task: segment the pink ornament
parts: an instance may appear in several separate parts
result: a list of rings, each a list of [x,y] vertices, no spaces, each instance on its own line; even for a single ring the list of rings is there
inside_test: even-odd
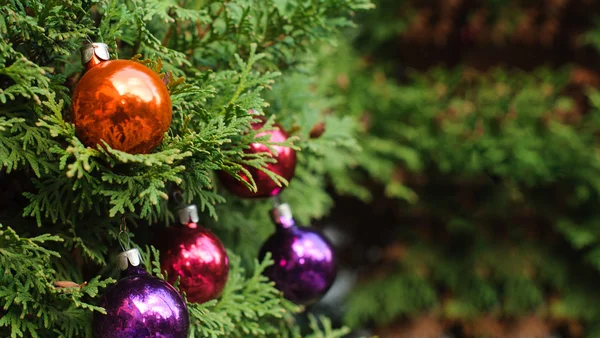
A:
[[[229,271],[229,263],[227,253],[221,241],[209,230],[198,225],[197,209],[194,204],[179,210],[180,222],[184,225],[171,227],[157,238],[156,245],[161,252],[161,269],[167,272],[169,282],[174,283],[180,277],[180,289],[186,292],[186,296],[189,302],[203,303],[216,298],[220,296],[227,282]]]
[[[247,188],[244,184],[225,172],[217,172],[218,176],[222,184],[227,190],[236,195],[243,198],[263,198],[278,195],[284,188],[277,185],[267,174],[260,170],[252,167],[244,166],[244,168],[250,172],[257,186],[257,191],[254,192]],[[296,152],[292,148],[281,146],[271,146],[277,151],[276,162],[267,164],[267,169],[279,175],[289,181],[293,178],[297,161]],[[257,137],[266,135],[270,135],[270,142],[284,142],[289,136],[279,124],[273,124],[274,129],[263,132],[257,134]],[[252,143],[246,152],[255,154],[263,152],[272,153],[268,146],[258,143]],[[260,122],[252,123],[252,128],[255,130],[262,128],[265,122]],[[241,172],[240,175],[244,181],[251,182],[248,176]]]

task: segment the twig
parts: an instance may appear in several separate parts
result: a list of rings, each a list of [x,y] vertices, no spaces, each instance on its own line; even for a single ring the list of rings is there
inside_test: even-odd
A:
[[[199,39],[203,39],[205,35],[209,32],[212,27],[214,23],[214,19],[208,24],[207,24],[205,28],[202,28],[202,24],[199,20],[197,21],[196,26],[197,32]],[[219,17],[224,8],[223,4],[218,10],[215,15],[215,19]]]

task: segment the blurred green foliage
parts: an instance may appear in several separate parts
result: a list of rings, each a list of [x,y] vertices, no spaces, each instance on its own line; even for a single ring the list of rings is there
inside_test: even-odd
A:
[[[394,209],[396,238],[388,240],[389,248],[400,250],[403,254],[386,258],[364,271],[361,281],[351,293],[347,304],[346,323],[355,327],[366,325],[381,327],[425,314],[466,327],[488,316],[507,323],[533,315],[542,319],[551,330],[583,324],[587,337],[597,337],[600,323],[600,313],[594,309],[600,297],[595,285],[600,281],[600,158],[598,153],[600,122],[600,91],[577,80],[578,63],[572,60],[554,67],[545,66],[543,60],[533,68],[520,69],[501,59],[489,66],[478,67],[477,51],[486,47],[499,49],[498,55],[519,54],[522,19],[532,15],[531,3],[513,1],[493,1],[477,4],[458,2],[456,12],[466,13],[464,22],[450,15],[455,32],[468,32],[479,13],[485,10],[486,18],[479,33],[466,44],[462,35],[450,36],[440,51],[439,64],[421,65],[402,62],[432,52],[426,48],[434,44],[427,33],[443,20],[446,7],[441,4],[380,0],[376,11],[364,14],[365,27],[353,37],[352,44],[331,51],[320,66],[331,90],[344,96],[336,110],[360,117],[363,136],[358,138],[364,152],[356,158],[356,170],[349,175],[358,181],[378,182],[393,200],[385,206]],[[452,67],[444,66],[444,50],[458,48],[463,57]],[[578,41],[595,45],[598,27],[589,25]],[[535,10],[539,18],[552,18],[551,3]],[[502,39],[483,40],[503,23]],[[370,194],[360,189],[346,189],[358,197],[369,200]],[[582,9],[559,7],[565,13],[580,13]],[[593,22],[594,12],[590,12],[585,22]],[[485,54],[478,57],[494,59],[495,55]],[[464,43],[460,48],[451,44]]]

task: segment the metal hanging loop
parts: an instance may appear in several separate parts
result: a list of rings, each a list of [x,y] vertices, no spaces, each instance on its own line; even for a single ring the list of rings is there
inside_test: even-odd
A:
[[[123,251],[125,251],[130,250],[131,246],[130,245],[130,238],[126,224],[126,219],[124,214],[123,213],[121,220],[120,226],[119,229],[118,240],[121,247]],[[125,236],[126,240],[124,239],[123,236]]]
[[[274,195],[276,196],[272,196],[273,207],[276,208],[281,204],[281,201],[278,195]]]

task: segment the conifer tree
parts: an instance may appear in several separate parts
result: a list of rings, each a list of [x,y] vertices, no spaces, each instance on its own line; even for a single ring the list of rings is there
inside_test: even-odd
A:
[[[368,0],[320,0],[316,1],[276,0],[179,1],[147,0],[7,0],[0,3],[0,336],[5,337],[91,337],[92,313],[105,311],[98,304],[98,298],[118,277],[113,261],[119,249],[119,232],[126,223],[132,242],[143,250],[143,261],[150,272],[164,279],[158,262],[159,252],[150,245],[153,232],[175,222],[172,192],[181,188],[183,202],[198,204],[202,224],[214,231],[228,248],[232,271],[222,297],[203,304],[189,303],[190,337],[297,336],[301,333],[292,316],[303,309],[286,301],[262,273],[271,260],[257,261],[257,249],[273,228],[268,215],[271,201],[248,201],[235,198],[219,187],[214,171],[223,171],[236,176],[243,165],[264,168],[270,159],[266,156],[248,157],[242,152],[254,139],[256,132],[249,132],[249,109],[256,109],[268,117],[267,129],[277,119],[293,136],[286,144],[299,150],[298,173],[281,198],[293,205],[297,217],[303,224],[326,214],[333,202],[326,192],[327,177],[334,177],[333,184],[340,192],[350,188],[348,174],[359,149],[357,139],[358,119],[335,110],[335,94],[324,90],[318,79],[319,46],[335,44],[340,30],[351,26],[354,13],[372,7]],[[106,146],[86,147],[76,135],[71,119],[71,95],[84,70],[78,53],[81,46],[88,40],[107,43],[113,59],[133,59],[149,67],[167,81],[173,108],[173,121],[159,148],[149,154],[129,154]],[[347,329],[334,329],[328,319],[311,317],[309,337],[340,337]],[[327,128],[319,138],[310,138],[311,129],[323,121]],[[271,177],[284,186],[289,183],[271,172]],[[247,189],[257,189],[251,181]]]

